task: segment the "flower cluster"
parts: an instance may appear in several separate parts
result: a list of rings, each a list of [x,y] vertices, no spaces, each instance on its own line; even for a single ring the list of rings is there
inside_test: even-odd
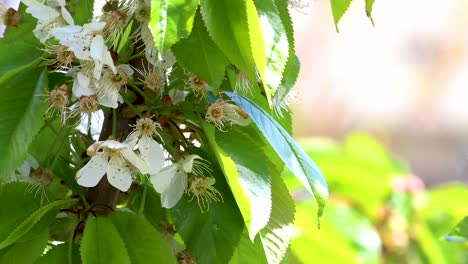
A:
[[[38,20],[33,33],[42,44],[46,55],[44,61],[50,72],[64,74],[63,82],[54,84],[45,94],[47,105],[46,118],[60,118],[63,126],[76,126],[87,117],[89,129],[91,117],[99,110],[103,110],[107,118],[112,114],[112,118],[127,118],[130,123],[136,122],[132,132],[118,140],[115,132],[117,121],[113,119],[113,137],[92,143],[88,143],[87,155],[91,158],[77,171],[76,180],[83,187],[95,187],[105,176],[111,185],[123,192],[127,192],[138,177],[138,184],[151,184],[161,196],[162,206],[168,208],[175,206],[185,193],[191,202],[195,198],[202,211],[208,210],[211,203],[223,201],[222,194],[214,187],[216,180],[210,167],[210,162],[191,152],[191,148],[201,147],[196,129],[190,128],[182,131],[182,127],[193,125],[194,121],[187,118],[190,111],[198,111],[195,116],[205,116],[195,122],[209,122],[222,131],[233,125],[248,126],[251,122],[245,112],[233,103],[222,99],[213,99],[215,90],[202,78],[182,67],[170,49],[162,53],[157,50],[149,25],[151,0],[123,0],[107,2],[102,14],[78,25],[70,13],[70,4],[63,0],[20,0],[27,6],[26,11]],[[245,74],[236,71],[237,81],[233,92],[250,94],[252,86]],[[6,10],[0,3],[0,20],[5,22]],[[186,108],[189,103],[196,106]]]

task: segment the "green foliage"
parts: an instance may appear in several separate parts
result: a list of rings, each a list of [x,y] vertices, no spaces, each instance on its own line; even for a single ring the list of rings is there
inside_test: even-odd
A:
[[[332,12],[335,24],[336,30],[339,31],[338,28],[338,23],[348,9],[352,1],[353,0],[330,0],[331,4]],[[365,0],[365,9],[366,13],[372,24],[374,24],[374,22],[372,16],[372,9],[374,2],[374,0]]]
[[[254,57],[253,50],[263,49],[263,41],[258,41],[261,43],[252,43],[251,34],[249,33],[250,23],[254,22],[249,20],[249,16],[248,11],[252,12],[251,8],[252,0],[231,1],[201,0],[200,4],[202,16],[210,36],[219,48],[232,63],[248,76],[250,80],[256,80],[254,71],[256,64]],[[252,27],[257,27],[260,25],[252,25]],[[263,53],[258,56],[265,56]]]
[[[8,78],[31,65],[44,53],[38,48],[40,44],[31,31],[35,28],[36,21],[32,16],[24,12],[25,6],[21,4],[19,12],[21,15],[21,23],[16,27],[8,27],[5,32],[3,38],[0,38],[0,57],[2,58],[0,61],[0,83],[4,83],[6,78]]]
[[[457,226],[452,229],[452,230],[447,237],[446,235],[445,238],[449,241],[464,242],[468,242],[468,216],[466,216],[461,222],[457,224]]]
[[[173,46],[172,50],[178,61],[184,68],[195,74],[207,82],[211,86],[215,88],[219,87],[224,77],[225,69],[229,62],[209,36],[202,20],[199,12],[196,13],[193,29],[191,35],[187,38],[181,40]]]
[[[110,219],[97,217],[98,218],[90,218],[87,220],[80,248],[82,260],[84,264],[99,263],[104,263],[108,262],[121,264],[128,263],[132,263],[124,242],[117,229]]]
[[[4,150],[0,158],[0,176],[5,175],[11,172],[20,165],[26,156],[27,151],[35,135],[43,124],[43,120],[44,104],[41,103],[41,98],[37,95],[42,93],[45,86],[47,86],[47,76],[45,70],[41,68],[30,68],[22,71],[9,78],[2,78],[0,81],[1,90],[0,91],[0,144]]]
[[[199,2],[199,0],[152,0],[151,15],[149,25],[156,45],[162,54],[163,54],[174,44],[182,38],[189,36],[192,29],[194,16]]]
[[[93,10],[94,0],[71,0],[70,3],[72,7],[71,10],[72,10],[71,14],[73,15],[74,21],[76,25],[82,25],[88,22],[92,19],[93,14]]]
[[[328,187],[319,169],[314,163],[297,144],[285,130],[267,113],[250,100],[235,94],[226,92],[250,117],[278,155],[285,164],[313,196],[316,200],[318,207],[318,217],[322,215],[328,194]]]

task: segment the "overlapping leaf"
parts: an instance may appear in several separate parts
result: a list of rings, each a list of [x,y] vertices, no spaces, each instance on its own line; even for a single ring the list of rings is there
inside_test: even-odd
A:
[[[225,93],[242,108],[249,116],[284,163],[315,198],[318,206],[318,217],[322,215],[325,204],[328,197],[328,187],[319,169],[315,164],[284,129],[269,115],[252,101],[236,94],[229,92]]]
[[[25,5],[21,4],[20,9],[21,19],[19,25],[15,27],[13,26],[7,27],[3,38],[0,38],[0,83],[2,79],[7,78],[20,71],[23,67],[27,67],[36,61],[40,57],[43,52],[39,49],[40,43],[33,34],[33,30],[36,24],[36,20],[29,14],[25,12]]]
[[[238,180],[245,194],[248,198],[250,206],[250,211],[243,214],[244,219],[248,225],[250,239],[253,241],[257,233],[269,222],[272,205],[271,197],[272,193],[270,182],[270,173],[268,167],[268,161],[261,147],[251,135],[255,133],[255,130],[247,128],[234,127],[228,132],[216,132],[216,142],[221,149],[235,162],[236,171],[225,171],[230,181]],[[250,146],[248,149],[244,146]]]
[[[175,207],[171,209],[174,224],[177,231],[182,237],[189,252],[194,256],[198,263],[227,263],[232,256],[238,244],[244,227],[242,217],[221,172],[214,167],[213,175],[216,180],[214,187],[222,194],[223,202],[216,203],[212,202],[207,212],[202,212],[196,201],[188,201],[185,196],[181,199]]]
[[[81,248],[80,248],[82,260],[84,264],[100,264],[105,263],[126,264],[130,264],[131,260],[124,243],[117,229],[113,224],[110,219],[97,217],[99,218],[89,218],[86,223],[85,230],[81,243]]]
[[[222,52],[210,38],[199,13],[198,12],[195,18],[193,30],[189,37],[180,41],[173,46],[172,50],[178,61],[185,68],[207,82],[211,86],[215,88],[219,87],[224,76],[225,69],[229,62]]]
[[[281,81],[288,57],[290,55],[289,48],[290,41],[288,41],[289,34],[287,34],[278,10],[273,1],[269,1],[255,0],[255,6],[257,9],[261,27],[261,33],[263,37],[265,47],[264,52],[265,50],[266,63],[263,77],[266,85],[265,90],[268,100],[271,100],[279,86]]]
[[[213,40],[224,53],[229,60],[248,76],[250,80],[256,80],[255,75],[255,67],[258,66],[259,70],[264,70],[265,61],[263,40],[260,33],[260,25],[254,23],[258,21],[258,17],[254,6],[252,0],[227,1],[209,0],[201,0],[200,2],[202,15],[209,34]]]
[[[151,0],[151,14],[149,23],[149,27],[152,33],[156,46],[163,55],[173,44],[174,44],[182,38],[188,37],[192,29],[194,16],[199,2],[199,0]]]
[[[27,151],[34,137],[44,123],[43,119],[43,115],[45,108],[39,95],[43,93],[43,89],[47,84],[47,75],[45,69],[39,68],[34,68],[30,69],[26,69],[9,78],[2,78],[0,82],[0,122],[0,146],[2,146],[2,155],[0,155],[0,176],[4,175],[15,169],[19,166],[26,156]]]

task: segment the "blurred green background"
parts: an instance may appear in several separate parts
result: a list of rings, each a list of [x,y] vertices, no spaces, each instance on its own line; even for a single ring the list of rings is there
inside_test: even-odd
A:
[[[295,225],[295,232],[289,256],[289,263],[417,263],[457,264],[468,263],[468,242],[450,242],[443,238],[468,214],[468,187],[462,183],[446,183],[426,188],[422,180],[411,172],[405,163],[391,157],[377,140],[364,133],[351,133],[341,142],[320,138],[308,138],[299,141],[301,145],[321,169],[327,180],[331,194],[330,199],[321,222],[321,229],[317,229],[314,221],[316,213],[313,200],[292,175],[286,173],[286,181],[297,203]]]

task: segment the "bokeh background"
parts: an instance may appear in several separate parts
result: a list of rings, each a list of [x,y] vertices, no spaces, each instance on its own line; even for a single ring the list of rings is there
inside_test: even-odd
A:
[[[299,101],[294,105],[295,119],[295,136],[323,136],[341,139],[349,132],[355,130],[368,131],[386,145],[394,155],[408,162],[414,172],[430,185],[453,180],[468,181],[468,16],[468,0],[394,0],[390,1],[376,0],[373,9],[374,27],[367,18],[365,12],[365,1],[354,0],[339,24],[339,34],[335,29],[329,1],[324,0],[298,1],[307,6],[292,12],[296,39],[296,50],[302,66],[296,87]]]

